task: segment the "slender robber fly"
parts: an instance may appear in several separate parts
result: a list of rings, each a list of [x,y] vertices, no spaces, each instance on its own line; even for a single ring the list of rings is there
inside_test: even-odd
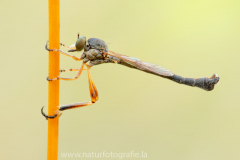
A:
[[[61,43],[59,44],[68,48],[68,52],[83,51],[80,58],[78,58],[58,49],[48,49],[48,41],[45,47],[47,51],[58,51],[62,54],[66,56],[71,57],[77,61],[83,61],[82,66],[78,69],[66,69],[60,70],[60,72],[73,71],[77,71],[75,78],[68,78],[58,77],[51,79],[47,78],[48,81],[61,80],[75,80],[79,78],[83,70],[87,70],[88,74],[88,78],[91,100],[92,101],[86,102],[80,102],[59,106],[59,108],[53,116],[49,116],[44,113],[42,107],[41,112],[44,117],[53,119],[58,115],[60,116],[64,110],[86,106],[90,105],[94,103],[98,100],[98,92],[94,83],[93,82],[90,72],[90,68],[93,66],[105,63],[114,63],[119,64],[146,72],[174,81],[178,83],[201,88],[207,91],[213,90],[215,85],[219,82],[220,78],[215,74],[211,78],[204,77],[206,78],[186,78],[179,76],[164,68],[160,66],[151,63],[143,62],[136,58],[132,57],[127,57],[129,56],[119,54],[108,50],[108,46],[103,40],[95,38],[89,38],[87,41],[85,36],[82,36],[80,38],[78,33],[78,38],[75,45],[74,44],[69,47]]]

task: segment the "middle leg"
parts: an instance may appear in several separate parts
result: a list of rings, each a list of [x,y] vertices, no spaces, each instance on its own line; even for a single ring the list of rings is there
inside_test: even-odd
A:
[[[75,69],[71,68],[72,69],[63,69],[59,70],[59,72],[63,72],[72,71],[79,71],[80,69],[79,68]],[[83,70],[88,70],[84,68],[83,68]]]
[[[98,100],[98,92],[94,83],[93,82],[90,72],[90,67],[86,64],[85,64],[87,67],[88,73],[89,87],[91,99],[91,102],[79,102],[71,104],[65,105],[59,107],[59,111],[61,111],[74,108],[82,107],[90,105],[94,103]]]
[[[80,69],[76,69],[78,70],[77,76],[76,74],[75,78],[67,78],[59,77],[51,79],[50,80],[47,76],[47,78],[48,81],[59,80],[75,80],[79,78],[81,74],[84,69],[83,68],[85,63],[83,63]],[[71,70],[71,69],[70,68],[70,70]],[[61,70],[60,71],[61,73]]]

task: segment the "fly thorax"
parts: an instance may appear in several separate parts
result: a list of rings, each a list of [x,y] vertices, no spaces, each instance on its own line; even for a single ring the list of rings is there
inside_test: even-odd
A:
[[[89,51],[90,47],[89,45],[84,45],[84,51]]]
[[[90,50],[85,52],[86,58],[90,60],[90,61],[98,59],[103,59],[103,57],[100,51],[96,49],[90,49]]]

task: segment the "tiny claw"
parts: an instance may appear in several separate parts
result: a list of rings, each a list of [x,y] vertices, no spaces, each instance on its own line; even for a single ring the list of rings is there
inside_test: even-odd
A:
[[[48,81],[58,80],[59,78],[58,77],[56,78],[51,79],[48,77],[45,79]]]
[[[48,78],[50,77],[47,77],[46,79],[47,81],[51,81],[53,80]]]
[[[48,39],[47,42],[45,46],[45,49],[49,51],[53,51],[53,49],[49,49],[48,46],[48,41],[49,43]]]
[[[53,119],[58,116],[57,115],[56,113],[54,116],[50,116],[46,115],[43,111],[44,105],[41,110],[42,115],[46,118],[47,121],[48,119],[48,118]]]

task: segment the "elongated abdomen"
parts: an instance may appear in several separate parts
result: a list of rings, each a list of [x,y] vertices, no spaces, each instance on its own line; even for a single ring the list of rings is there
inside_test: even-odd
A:
[[[108,54],[112,56],[116,58],[114,59],[118,59],[116,63],[121,64],[128,67],[137,69],[142,71],[160,76],[164,78],[166,78],[181,84],[184,84],[189,86],[198,87],[203,89],[209,91],[213,90],[216,83],[217,84],[219,81],[220,79],[215,73],[212,77],[208,78],[207,77],[203,78],[196,78],[198,79],[192,78],[186,78],[179,76],[164,68],[155,64],[144,62],[143,62],[139,59],[132,57],[130,57],[123,55],[110,51],[106,54]]]
[[[189,86],[201,88],[207,91],[210,91],[214,89],[215,84],[216,84],[219,82],[220,78],[215,74],[211,77],[210,78],[206,77],[202,78],[185,78],[181,76],[174,74],[168,70],[164,68],[150,63],[142,62],[142,68],[136,66],[128,63],[125,63],[125,61],[121,61],[121,64],[129,67],[139,69],[145,72],[157,75],[171,80],[180,84],[184,84]]]
[[[213,90],[216,83],[217,84],[219,82],[220,78],[215,74],[210,78],[206,78],[208,77],[202,78],[196,78],[198,79],[192,78],[186,78],[176,75],[171,76],[173,77],[167,77],[167,78],[172,80],[178,83],[187,85],[192,86],[198,87],[203,89],[209,91]]]

